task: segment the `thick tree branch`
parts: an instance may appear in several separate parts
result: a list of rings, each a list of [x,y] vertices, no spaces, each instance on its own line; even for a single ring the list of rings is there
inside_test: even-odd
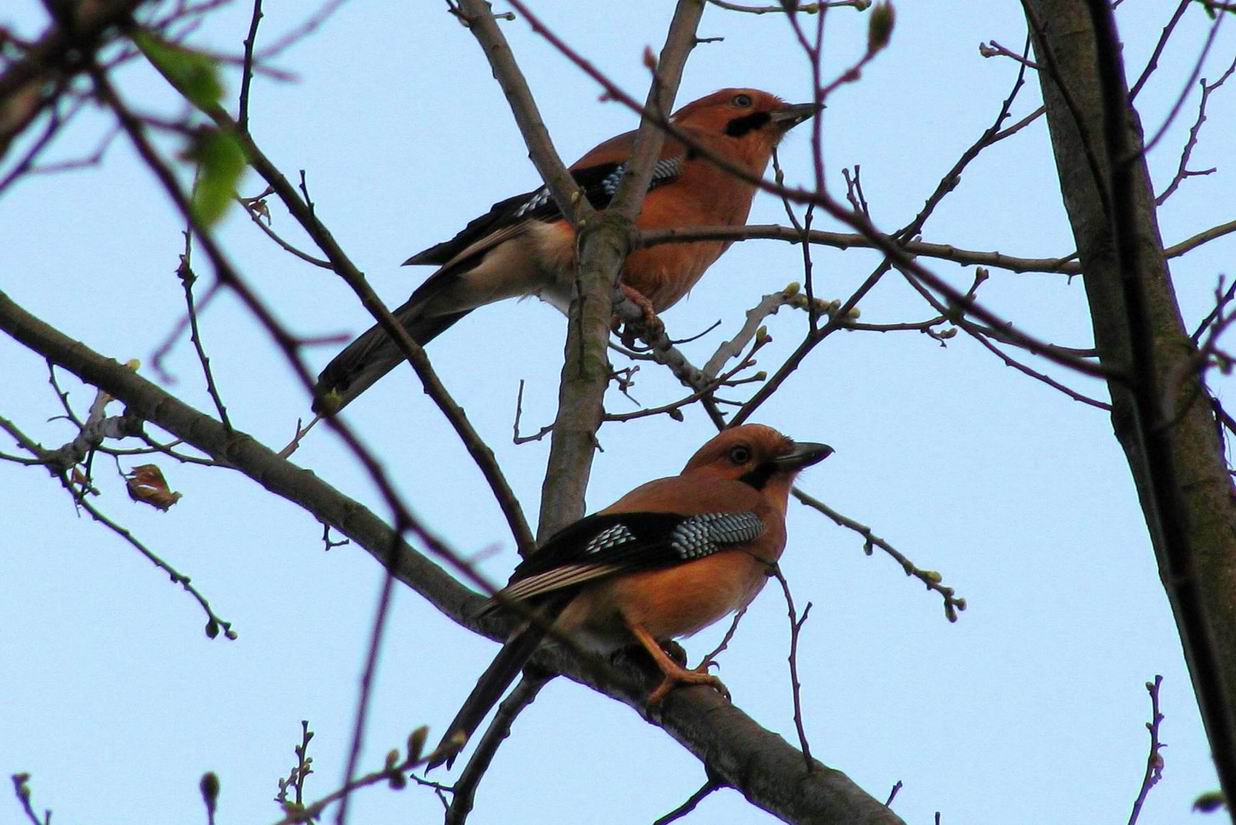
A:
[[[387,333],[417,374],[425,391],[452,426],[489,485],[517,544],[522,552],[533,545],[532,534],[520,504],[497,462],[492,450],[468,420],[465,412],[454,400],[437,374],[423,349],[396,319],[318,216],[313,206],[265,155],[247,132],[240,131],[237,123],[220,107],[213,107],[206,112],[219,126],[236,134],[253,169],[258,172],[327,257],[333,270],[351,287],[366,308]]]
[[[337,491],[312,472],[294,465],[241,431],[229,430],[212,418],[195,410],[117,362],[99,355],[22,310],[0,291],[0,328],[23,345],[116,398],[134,415],[151,422],[300,507],[360,545],[396,577],[457,623],[493,638],[504,638],[509,622],[477,623],[474,616],[483,598],[457,582],[441,568],[411,548],[395,532],[361,504]],[[901,823],[900,819],[834,769],[818,764],[810,774],[804,768],[802,754],[779,736],[760,727],[741,710],[707,688],[683,688],[668,696],[656,722],[727,784],[736,788],[755,804],[788,822],[819,823]],[[621,670],[601,661],[584,662],[562,649],[539,655],[540,664],[619,700],[642,713],[647,694],[659,677],[655,674]]]
[[[558,414],[554,424],[549,461],[543,486],[538,534],[542,539],[584,515],[584,498],[603,413],[602,399],[610,377],[607,345],[612,314],[612,292],[630,247],[634,216],[638,214],[652,166],[664,137],[647,118],[637,133],[632,161],[611,209],[594,219],[578,213],[578,197],[572,198],[564,186],[555,187],[555,180],[566,174],[549,141],[522,76],[501,33],[482,0],[461,0],[460,6],[468,16],[470,27],[485,51],[495,75],[507,95],[534,162],[566,215],[576,215],[579,260],[575,294],[569,312],[564,364],[561,376]],[[685,61],[695,42],[695,34],[703,8],[702,0],[679,0],[646,104],[648,111],[669,113]],[[554,41],[554,35],[520,2],[511,3],[538,33]]]
[[[1130,466],[1182,642],[1223,787],[1231,799],[1236,791],[1236,734],[1231,713],[1236,706],[1236,584],[1236,509],[1215,421],[1208,404],[1189,403],[1202,392],[1193,345],[1185,329],[1169,277],[1159,232],[1137,113],[1129,104],[1118,42],[1108,5],[1100,0],[1026,0],[1035,20],[1051,21],[1036,33],[1036,50],[1052,53],[1061,75],[1070,78],[1071,107],[1049,73],[1040,73],[1052,141],[1066,206],[1078,247],[1100,361],[1130,377],[1128,382],[1109,381],[1113,426]],[[1091,175],[1082,135],[1095,136],[1103,196]],[[1180,400],[1167,409],[1167,397]]]

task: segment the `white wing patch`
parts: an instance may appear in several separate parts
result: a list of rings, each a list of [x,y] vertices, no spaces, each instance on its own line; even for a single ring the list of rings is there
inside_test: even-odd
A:
[[[683,157],[674,157],[657,161],[654,165],[653,172],[649,185],[649,190],[672,180],[680,175]],[[547,187],[541,187],[514,213],[514,218],[519,219],[550,202],[551,195]],[[600,185],[607,198],[612,198],[616,192],[620,182],[627,169],[627,163],[622,163],[603,179]]]
[[[633,541],[635,537],[626,525],[618,523],[605,529],[592,538],[583,550],[584,555],[593,556],[617,546]]]
[[[542,187],[526,202],[515,212],[514,217],[519,218],[549,202],[551,195],[547,187]]]

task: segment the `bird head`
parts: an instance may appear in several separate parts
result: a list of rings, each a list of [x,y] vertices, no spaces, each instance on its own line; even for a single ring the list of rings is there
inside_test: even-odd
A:
[[[696,474],[743,482],[765,493],[783,503],[787,500],[790,487],[799,471],[828,457],[834,449],[821,443],[796,442],[771,428],[760,424],[747,424],[723,431],[700,448],[684,468],[684,474]]]
[[[698,135],[710,145],[719,148],[727,155],[739,155],[749,162],[757,173],[762,173],[773,150],[789,130],[815,115],[819,109],[814,103],[788,104],[775,95],[756,89],[730,88],[721,90],[683,106],[671,118],[672,123],[685,131]]]

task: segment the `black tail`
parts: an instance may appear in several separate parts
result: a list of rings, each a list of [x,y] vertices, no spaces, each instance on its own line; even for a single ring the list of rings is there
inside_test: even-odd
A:
[[[337,412],[404,360],[398,346],[380,327],[375,325],[347,346],[320,373],[314,389],[313,412],[320,414]],[[420,313],[425,299],[416,295],[392,313],[418,344],[424,346],[467,314],[467,311],[445,315],[425,317]]]
[[[511,636],[483,674],[448,727],[436,749],[441,752],[449,751],[449,755],[437,758],[427,764],[427,768],[433,768],[445,762],[448,768],[491,709],[499,700],[533,654],[546,632],[542,622],[526,624]]]

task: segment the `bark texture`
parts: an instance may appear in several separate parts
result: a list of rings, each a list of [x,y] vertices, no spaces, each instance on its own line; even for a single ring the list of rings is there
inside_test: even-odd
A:
[[[1232,712],[1236,702],[1236,508],[1219,432],[1199,372],[1202,363],[1186,329],[1175,296],[1157,222],[1154,193],[1143,151],[1143,131],[1136,111],[1128,104],[1127,81],[1109,8],[1083,0],[1027,0],[1024,4],[1034,40],[1039,72],[1063,198],[1078,248],[1096,345],[1102,362],[1123,376],[1109,381],[1114,431],[1128,461],[1172,608],[1224,790],[1233,799],[1236,759]]]
[[[404,541],[366,507],[336,490],[311,471],[295,465],[245,433],[230,428],[181,401],[113,359],[102,356],[22,309],[0,290],[0,329],[38,354],[122,402],[130,413],[163,429],[332,526],[390,568],[392,574],[452,620],[495,639],[506,638],[510,621],[479,624],[474,617],[483,599]],[[751,802],[787,822],[826,825],[898,825],[902,820],[840,772],[820,763],[808,774],[801,753],[778,735],[761,727],[741,710],[708,688],[680,689],[667,699],[656,723],[702,761],[709,772],[742,793]],[[623,702],[641,713],[648,693],[660,678],[658,674],[617,667],[603,661],[584,660],[558,648],[537,657],[540,664]]]

